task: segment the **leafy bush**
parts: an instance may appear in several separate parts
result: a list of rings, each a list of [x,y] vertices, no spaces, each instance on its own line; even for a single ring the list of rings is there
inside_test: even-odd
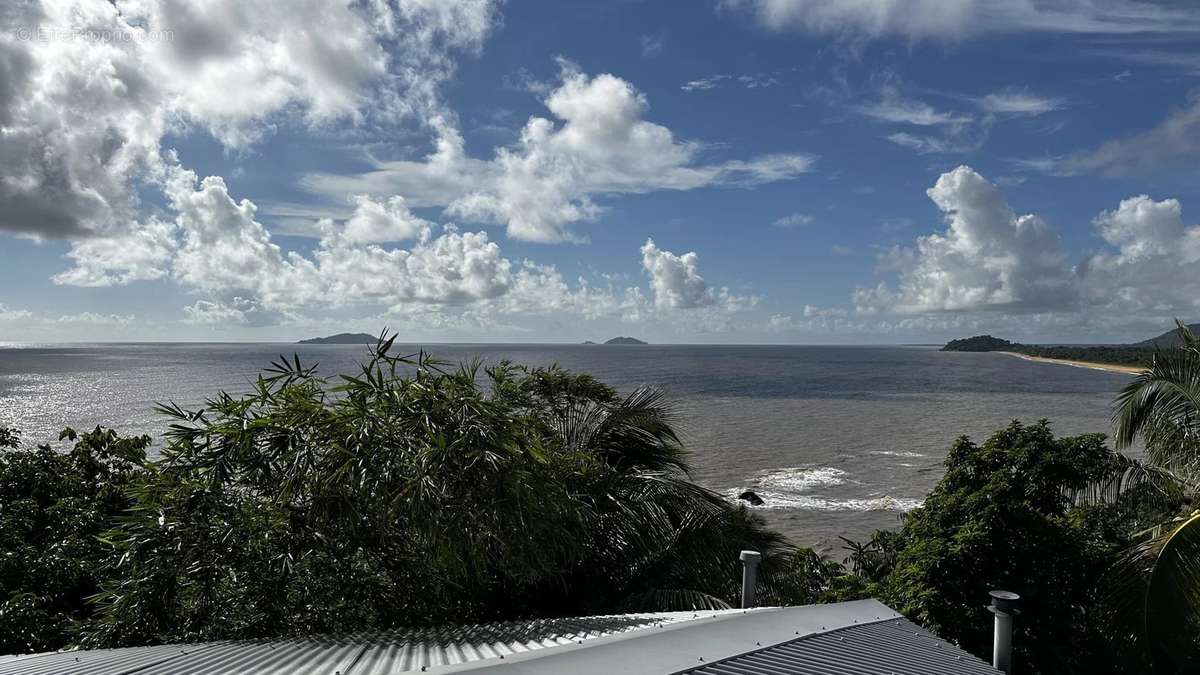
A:
[[[20,448],[19,434],[9,429],[0,429],[0,552],[0,653],[39,651],[63,647],[74,635],[77,622],[92,616],[88,598],[99,590],[101,568],[109,559],[112,548],[98,538],[131,503],[124,490],[142,475],[149,437],[123,438],[111,430],[98,428],[80,436],[68,428],[59,439],[74,442],[68,451],[58,451],[45,444],[29,450]]]
[[[660,392],[643,388],[624,398],[589,376],[503,364],[485,371],[474,365],[450,368],[423,355],[396,357],[385,341],[359,372],[329,383],[298,362],[276,362],[247,396],[218,395],[199,410],[162,407],[173,420],[162,456],[130,490],[135,505],[109,537],[117,550],[98,599],[102,610],[83,630],[85,644],[96,646],[356,630],[568,614],[725,607],[739,595],[739,549],[754,548],[776,561],[763,565],[763,593],[773,593],[790,548],[753,514],[688,481],[684,450],[673,430],[671,407]]]
[[[1028,427],[1016,422],[992,435],[982,446],[960,437],[946,458],[946,474],[919,508],[910,513],[897,537],[885,534],[882,549],[894,548],[894,566],[884,574],[874,570],[883,599],[899,611],[985,659],[991,654],[990,616],[982,609],[990,589],[1011,590],[1023,596],[1014,640],[1015,658],[1024,673],[1144,672],[1143,656],[1109,622],[1106,575],[1139,528],[1177,505],[1171,497],[1154,491],[1149,485],[1127,491],[1115,502],[1082,501],[1077,498],[1094,485],[1109,485],[1129,469],[1129,461],[1108,449],[1101,434],[1054,438],[1046,421]]]

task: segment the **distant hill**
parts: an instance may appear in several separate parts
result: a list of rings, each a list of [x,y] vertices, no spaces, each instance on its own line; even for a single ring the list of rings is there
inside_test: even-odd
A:
[[[605,342],[606,345],[645,345],[649,343],[632,337],[623,337],[615,337]]]
[[[375,344],[378,340],[377,336],[364,333],[340,333],[333,335],[300,340],[298,344]]]
[[[981,335],[963,339],[951,340],[940,351],[984,352],[991,351],[1010,351],[1017,347],[1022,346],[1006,340],[987,335]]]
[[[1173,347],[1181,344],[1178,328],[1174,328],[1156,337],[1136,343],[1130,346],[1149,349],[1155,347]],[[1200,323],[1196,323],[1186,326],[1193,333],[1200,333]]]

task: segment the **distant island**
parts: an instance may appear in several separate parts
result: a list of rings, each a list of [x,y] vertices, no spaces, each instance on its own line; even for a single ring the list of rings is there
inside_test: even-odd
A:
[[[604,345],[645,345],[649,343],[632,337],[619,336],[621,337],[615,337],[605,342]]]
[[[982,335],[949,341],[941,350],[955,352],[1003,352],[1035,360],[1042,360],[1084,366],[1107,366],[1112,370],[1123,372],[1134,372],[1149,365],[1156,347],[1171,347],[1180,344],[1179,329],[1173,329],[1153,338],[1132,344],[1093,345],[1083,346],[1059,345],[1027,345],[987,335]],[[1193,332],[1200,330],[1200,324],[1192,324],[1187,327]]]
[[[378,340],[378,336],[364,333],[340,333],[333,335],[299,340],[297,344],[375,344]]]

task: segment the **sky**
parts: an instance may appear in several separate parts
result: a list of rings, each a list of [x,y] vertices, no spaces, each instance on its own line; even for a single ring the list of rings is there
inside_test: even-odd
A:
[[[661,343],[928,344],[982,332],[1028,342],[1110,342],[1144,339],[1200,313],[1200,7],[1187,0],[556,0],[552,2],[477,0],[14,0],[0,11],[0,342],[164,340],[289,340],[343,331],[396,331],[404,342],[578,342],[628,334]]]

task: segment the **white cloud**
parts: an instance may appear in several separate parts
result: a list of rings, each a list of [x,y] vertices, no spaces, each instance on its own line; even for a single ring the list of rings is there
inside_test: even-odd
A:
[[[964,326],[1004,326],[1030,334],[1033,321],[1046,330],[1092,326],[1102,320],[1108,330],[1114,325],[1160,326],[1172,317],[1194,318],[1200,310],[1200,225],[1186,225],[1180,201],[1173,199],[1155,200],[1145,194],[1125,199],[1115,209],[1101,212],[1092,222],[1097,234],[1110,248],[1071,264],[1060,250],[1058,237],[1043,220],[1033,215],[1017,216],[997,188],[967,166],[962,166],[941,176],[927,194],[946,215],[947,230],[917,238],[914,247],[895,247],[880,256],[880,271],[897,275],[897,283],[857,289],[852,297],[860,315],[963,315],[973,322]]]
[[[977,103],[982,110],[989,113],[1034,116],[1065,109],[1066,101],[1061,98],[1040,96],[1021,89],[1007,89],[988,94],[978,99]]]
[[[126,326],[138,321],[134,315],[106,314],[85,311],[77,314],[62,315],[54,319],[54,323],[65,324],[72,324],[112,326]]]
[[[219,302],[200,300],[191,305],[184,308],[185,316],[184,323],[220,325],[249,325],[254,323],[253,318],[262,314],[263,310],[255,301],[235,295],[228,302]]]
[[[979,149],[986,142],[995,119],[991,112],[979,117],[970,114],[939,110],[922,101],[905,97],[896,82],[888,82],[881,87],[878,101],[850,106],[851,110],[866,117],[886,123],[922,128],[921,132],[899,131],[888,134],[885,138],[894,144],[912,149],[921,154],[937,154],[968,153]]]
[[[9,327],[18,332],[46,327],[79,326],[95,327],[104,326],[121,328],[131,326],[139,321],[135,315],[108,314],[86,311],[74,314],[55,315],[43,312],[36,313],[26,309],[19,309],[0,304],[0,324],[13,324]]]
[[[656,56],[662,52],[664,45],[662,35],[640,35],[641,52],[644,57],[649,57]]]
[[[815,220],[811,215],[799,213],[794,213],[781,217],[774,221],[775,226],[783,228],[792,228],[812,224]]]
[[[140,222],[138,189],[159,187],[176,160],[161,144],[169,132],[184,134],[200,128],[230,148],[242,148],[295,117],[309,125],[326,127],[335,120],[355,125],[385,125],[409,116],[428,117],[439,109],[437,89],[452,71],[451,52],[476,49],[494,23],[494,6],[487,0],[400,0],[396,3],[304,0],[282,4],[260,0],[213,0],[202,7],[176,0],[49,0],[41,3],[19,3],[4,10],[5,34],[0,40],[0,109],[0,161],[6,167],[0,185],[0,230],[80,242],[100,237],[156,239],[131,233],[157,224]],[[111,277],[100,269],[80,272],[80,281],[99,283],[147,278],[143,260]],[[87,244],[77,252],[101,251],[103,244]],[[35,37],[16,41],[16,34]]]
[[[437,313],[446,326],[499,325],[510,315],[561,315],[640,322],[666,318],[693,320],[710,329],[724,326],[729,315],[753,305],[758,299],[734,295],[725,288],[710,288],[699,274],[696,253],[677,256],[648,242],[640,251],[650,276],[653,302],[637,286],[621,286],[611,281],[599,287],[582,278],[570,285],[554,266],[507,259],[486,232],[463,232],[447,224],[437,236],[425,221],[414,224],[402,201],[383,203],[360,199],[356,214],[342,224],[328,219],[321,224],[322,235],[312,252],[284,251],[257,218],[258,207],[248,199],[236,200],[220,176],[197,180],[192,171],[176,170],[166,182],[175,222],[162,225],[166,260],[155,260],[155,269],[201,297],[185,309],[185,323],[258,326],[300,321],[309,310],[358,306],[387,307],[393,313],[420,308],[430,327]],[[375,240],[396,241],[397,219],[406,223],[403,234],[417,237],[407,248],[382,246]],[[82,265],[62,275],[61,283],[85,283],[92,269]],[[105,275],[118,273],[111,265],[101,270]],[[355,218],[380,221],[355,224]]]
[[[969,167],[962,166],[941,176],[927,194],[946,215],[948,230],[918,238],[914,248],[893,248],[881,259],[881,267],[898,272],[899,282],[896,290],[883,283],[874,288],[858,288],[853,297],[860,311],[873,312],[882,310],[912,314],[941,311],[986,310],[1027,311],[1068,306],[1075,298],[1075,286],[1058,245],[1058,236],[1036,215],[1017,216],[998,189]]]
[[[1105,306],[1116,315],[1127,319],[1161,319],[1173,316],[1191,319],[1200,308],[1200,226],[1184,224],[1182,205],[1175,198],[1156,201],[1145,195],[1124,199],[1116,209],[1100,213],[1093,223],[1101,236],[1116,252],[1096,254],[1085,259],[1079,266],[1080,285],[1089,303]]]
[[[831,253],[841,256],[848,256],[854,254],[854,249],[848,246],[839,244],[835,244],[831,246]]]
[[[50,278],[55,284],[96,287],[126,284],[138,281],[159,279],[165,277],[175,248],[175,225],[152,216],[128,230],[115,232],[106,236],[98,236],[74,242],[67,256],[73,261],[73,267]]]
[[[640,248],[643,268],[649,276],[655,306],[660,310],[690,309],[704,307],[714,307],[724,312],[737,312],[757,303],[757,298],[737,296],[724,287],[715,289],[710,287],[699,272],[699,257],[694,251],[679,255],[659,248],[651,238]]]
[[[950,125],[938,134],[916,134],[905,132],[896,132],[886,136],[887,140],[897,145],[915,150],[919,154],[962,154],[976,152],[986,143],[990,135],[993,119],[988,115],[975,124]]]
[[[650,277],[656,306],[663,308],[691,308],[714,303],[714,298],[704,279],[698,274],[699,260],[696,252],[689,252],[681,256],[660,249],[649,238],[641,248],[643,267]]]
[[[394,196],[385,201],[375,201],[368,195],[359,195],[353,198],[356,206],[352,216],[346,221],[342,235],[349,241],[359,243],[400,241],[419,237],[431,227],[430,223],[412,214],[402,196]]]
[[[691,80],[680,86],[680,89],[686,92],[697,91],[703,91],[715,88],[723,81],[731,79],[731,75],[721,74],[717,74],[708,77]]]
[[[924,102],[903,97],[895,86],[884,86],[880,101],[852,106],[851,109],[864,116],[886,122],[920,126],[957,125],[970,122],[973,118],[969,115],[940,111]]]
[[[596,219],[603,210],[597,199],[605,195],[693,189],[711,185],[755,185],[794,178],[810,169],[814,158],[804,154],[779,154],[708,164],[700,162],[705,145],[677,139],[670,129],[642,118],[648,109],[647,99],[627,81],[610,74],[588,76],[564,60],[560,85],[543,100],[555,119],[530,117],[514,147],[499,147],[490,161],[467,157],[461,135],[448,119],[435,119],[436,147],[423,161],[378,162],[374,171],[358,176],[310,175],[302,182],[309,190],[332,197],[339,194],[404,195],[413,206],[444,206],[450,215],[470,221],[503,224],[512,238],[538,242],[582,241],[586,238],[572,229],[575,223]]]
[[[815,33],[842,34],[872,38],[895,36],[910,39],[956,40],[983,33],[1031,31],[1114,34],[1153,33],[1200,33],[1200,12],[1174,3],[1158,3],[1145,0],[1049,0],[1027,1],[1001,0],[724,0],[723,6],[752,12],[762,24],[774,30],[797,29]]]
[[[0,322],[18,322],[30,319],[34,315],[29,310],[12,308],[0,303]]]
[[[1155,172],[1173,168],[1200,159],[1200,96],[1193,96],[1186,106],[1171,111],[1159,125],[1147,131],[1107,142],[1093,150],[1074,154],[1059,161],[1054,162],[1047,167],[1057,173],[1074,173],[1082,171],[1093,171],[1113,175],[1124,175]]]

